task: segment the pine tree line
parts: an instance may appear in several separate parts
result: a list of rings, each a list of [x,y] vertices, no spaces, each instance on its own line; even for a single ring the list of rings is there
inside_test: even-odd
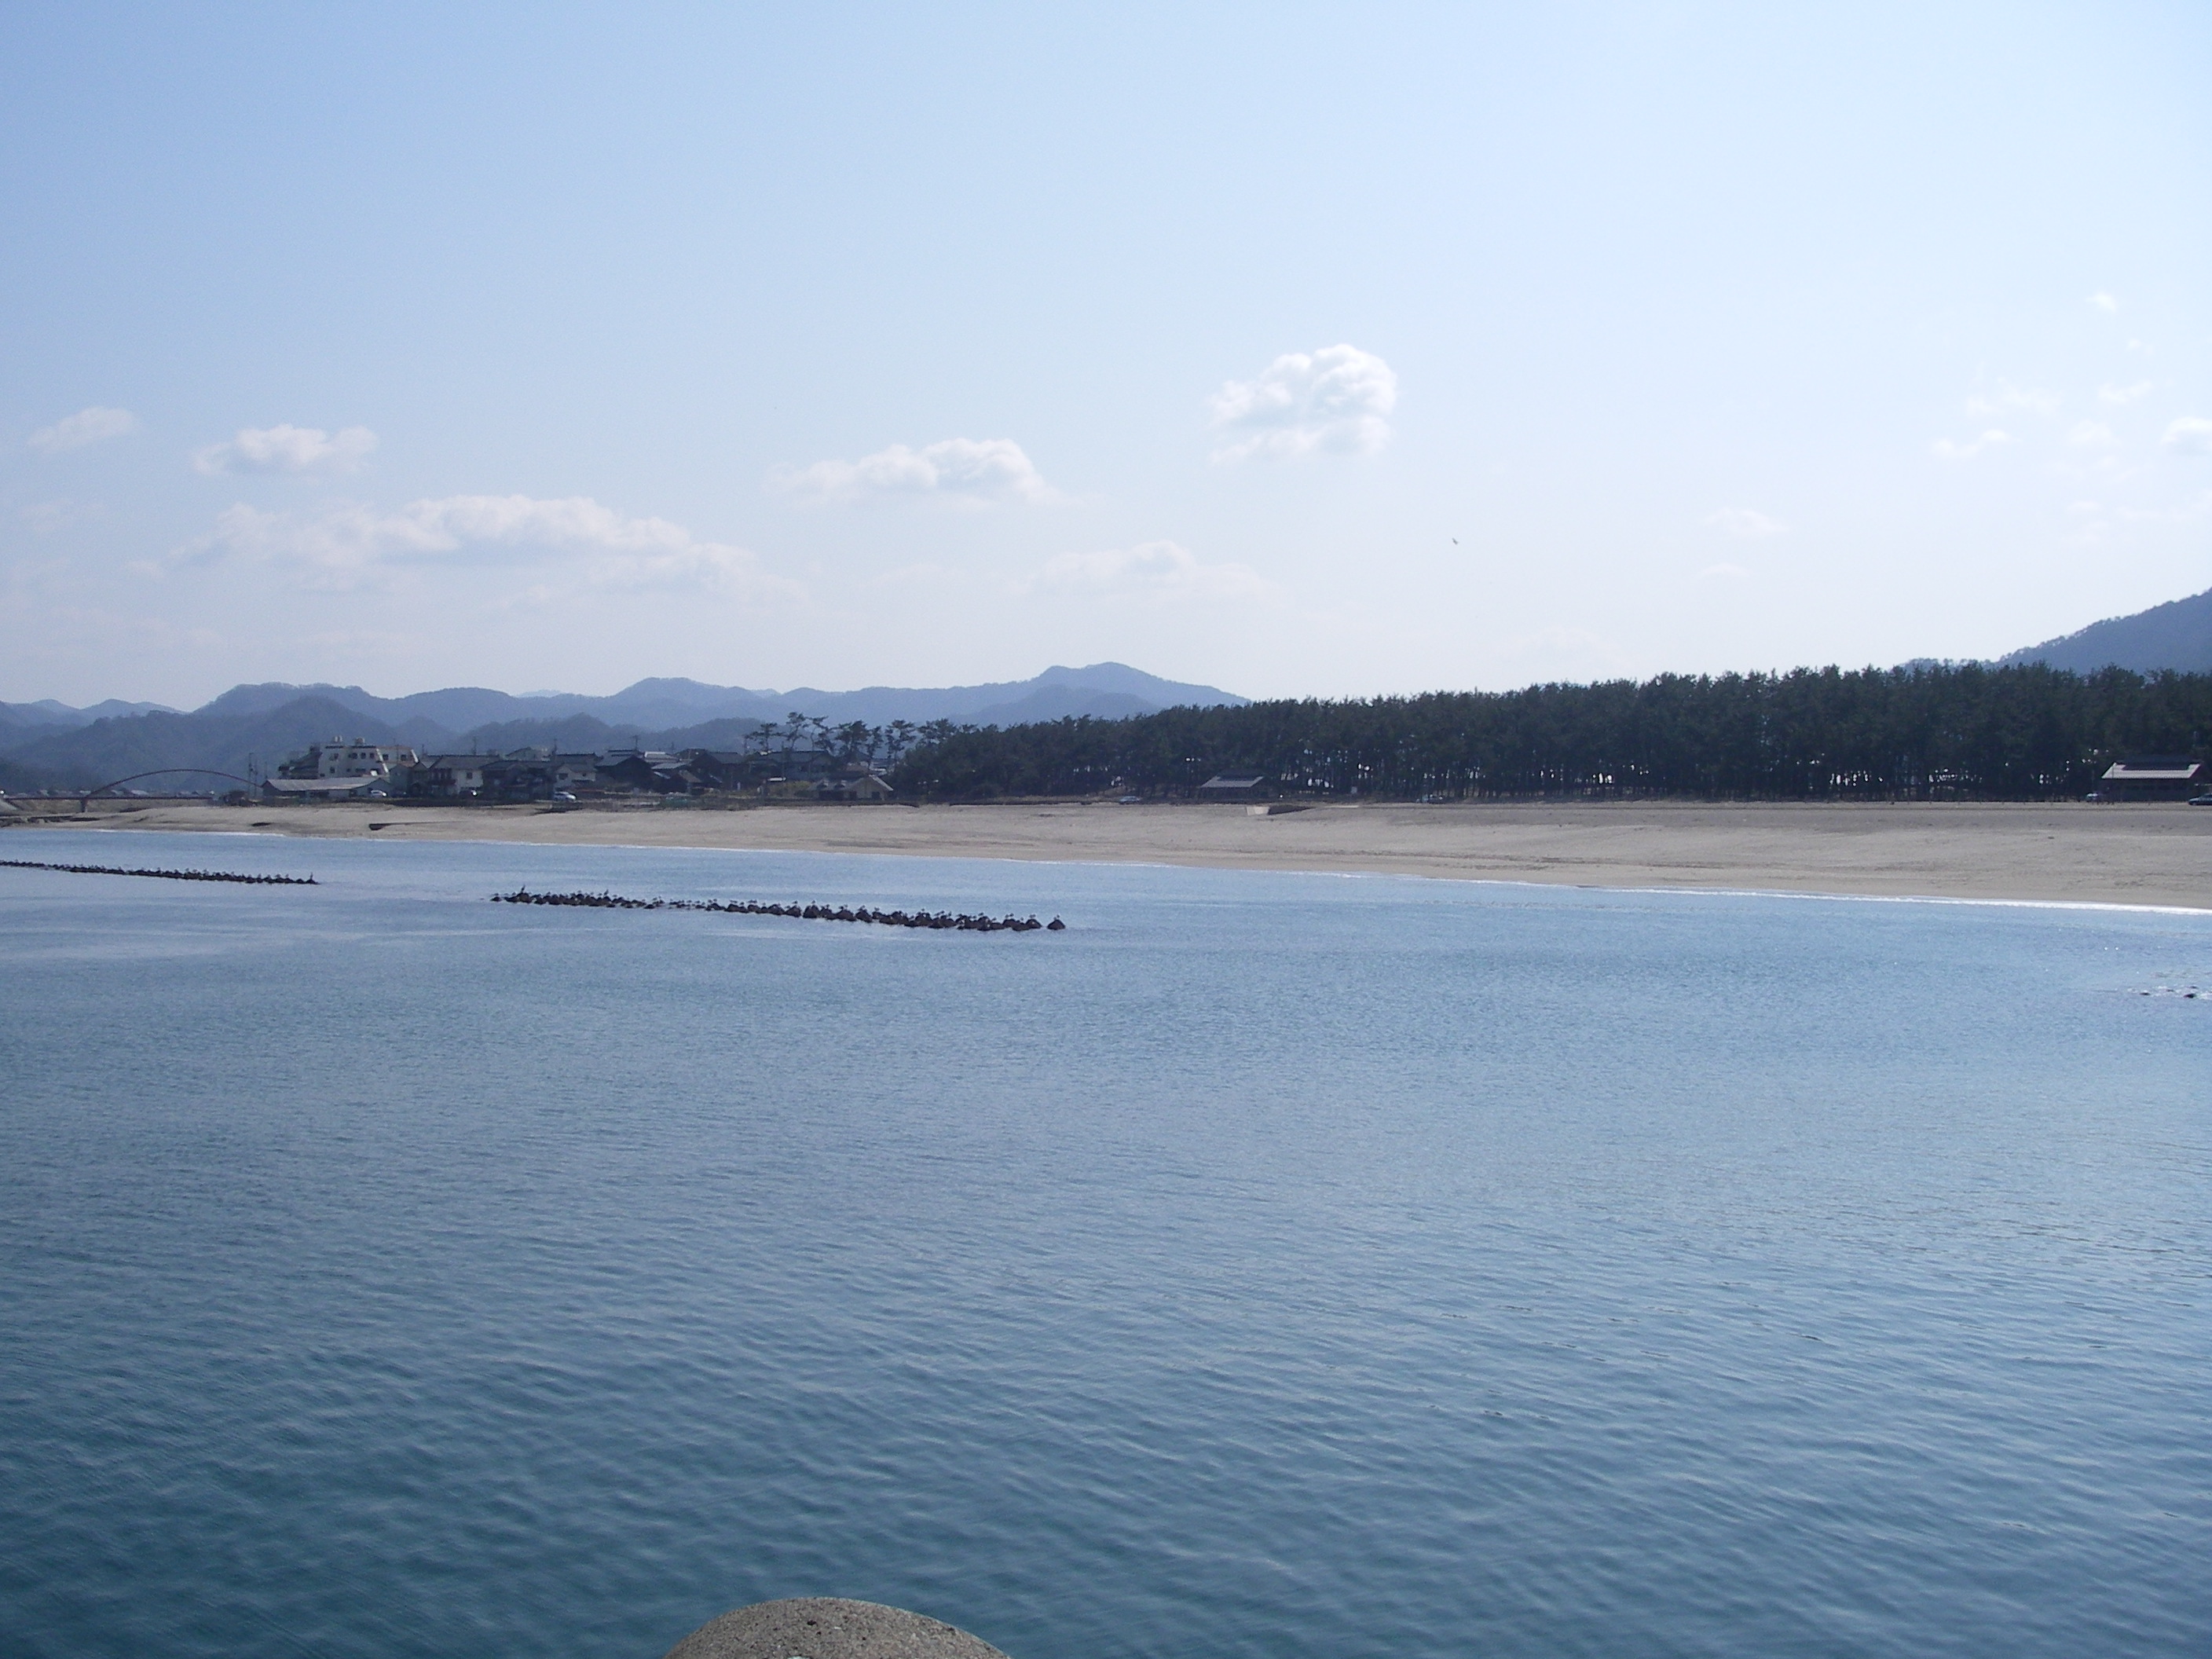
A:
[[[2113,757],[2138,752],[2196,752],[2212,731],[2212,675],[2104,670],[2085,677],[2040,666],[1945,665],[1843,672],[1838,668],[1534,687],[1512,691],[1176,708],[1123,720],[1073,719],[1005,729],[933,726],[900,763],[893,780],[909,797],[962,799],[1130,792],[1156,798],[1187,797],[1217,773],[1263,773],[1287,791],[1321,796],[1453,799],[1574,793],[1725,799],[2050,799],[2085,794]]]

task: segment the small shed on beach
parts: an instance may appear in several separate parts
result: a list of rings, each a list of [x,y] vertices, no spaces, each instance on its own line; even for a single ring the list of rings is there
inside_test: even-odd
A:
[[[2203,763],[2188,756],[2133,756],[2113,763],[2100,780],[2099,795],[2106,799],[2182,799],[2206,788]]]
[[[840,775],[822,781],[817,787],[821,798],[827,800],[859,801],[879,801],[890,799],[896,792],[883,775],[861,763],[847,766]]]
[[[386,779],[374,775],[295,778],[280,776],[265,779],[264,788],[271,794],[332,799],[359,793],[386,783]]]

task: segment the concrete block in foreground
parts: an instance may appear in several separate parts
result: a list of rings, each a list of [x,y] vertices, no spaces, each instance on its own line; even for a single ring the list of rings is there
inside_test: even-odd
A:
[[[960,1629],[915,1613],[875,1603],[836,1598],[808,1597],[777,1600],[750,1605],[717,1618],[678,1644],[665,1659],[1007,1659],[1000,1650]]]

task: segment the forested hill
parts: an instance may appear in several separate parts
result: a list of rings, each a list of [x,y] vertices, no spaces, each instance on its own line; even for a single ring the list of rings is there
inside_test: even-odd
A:
[[[2002,666],[2033,662],[2086,673],[2113,665],[2147,672],[2162,668],[2191,672],[2212,672],[2212,590],[2130,615],[2099,622],[2073,634],[2016,652],[1999,660]]]
[[[1508,796],[1593,792],[1712,799],[1945,798],[2032,799],[2081,795],[2118,754],[2199,750],[2212,733],[2212,674],[2138,673],[2114,668],[2084,675],[2040,666],[1960,665],[1697,677],[1357,701],[1262,702],[1232,708],[1182,708],[1121,720],[1077,719],[993,730],[939,728],[902,763],[896,780],[908,793],[946,799],[1127,791],[1167,798],[1187,795],[1216,773],[1263,773],[1292,793],[1402,799]]]

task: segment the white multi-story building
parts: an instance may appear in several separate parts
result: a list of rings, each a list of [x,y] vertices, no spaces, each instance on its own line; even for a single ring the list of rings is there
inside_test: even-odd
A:
[[[346,793],[392,779],[396,769],[403,771],[420,763],[416,750],[408,745],[372,744],[362,739],[340,738],[310,745],[305,752],[285,763],[268,781],[270,788],[283,793],[305,794]]]
[[[412,746],[370,744],[359,738],[335,738],[326,743],[312,745],[303,759],[313,771],[285,769],[295,775],[346,778],[386,776],[396,767],[416,765],[418,753]]]

